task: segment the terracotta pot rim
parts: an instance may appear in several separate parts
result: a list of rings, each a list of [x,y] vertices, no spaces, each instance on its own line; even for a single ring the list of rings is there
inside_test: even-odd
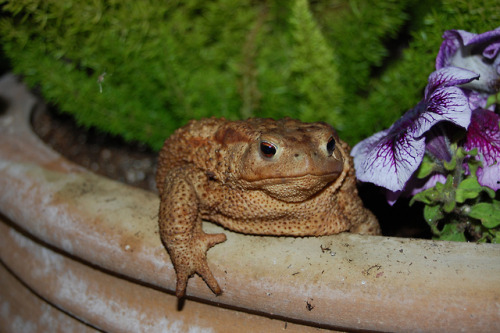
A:
[[[224,232],[229,239],[208,252],[209,265],[224,291],[220,297],[215,297],[198,276],[189,279],[188,296],[214,304],[220,304],[254,313],[263,313],[322,327],[382,331],[442,331],[474,330],[491,331],[500,328],[500,314],[497,309],[500,305],[500,245],[456,243],[347,234],[322,237],[265,237],[241,235],[206,222],[204,229],[208,232]],[[121,276],[172,293],[175,286],[175,273],[157,234],[157,220],[158,199],[155,194],[127,186],[101,177],[71,163],[48,148],[31,133],[27,120],[36,100],[31,96],[11,105],[8,111],[0,116],[0,211],[14,223],[34,237],[68,254]],[[0,79],[0,94],[27,94],[26,87],[12,84],[13,76]],[[4,262],[8,261],[6,251],[0,251]],[[4,88],[7,81],[11,90]]]

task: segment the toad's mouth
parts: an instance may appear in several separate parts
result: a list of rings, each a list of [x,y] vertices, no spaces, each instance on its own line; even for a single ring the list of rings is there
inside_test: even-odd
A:
[[[324,189],[332,186],[336,187],[336,183],[340,184],[346,173],[341,172],[330,173],[317,175],[311,174],[287,176],[283,177],[277,177],[251,181],[252,182],[246,182],[246,186],[244,185],[248,190],[256,190],[265,192],[270,196],[282,201],[291,202],[301,202],[313,197]]]
[[[341,172],[328,172],[330,173],[317,174],[313,174],[309,173],[305,174],[289,175],[278,175],[265,178],[261,179],[243,179],[246,181],[256,185],[259,184],[283,184],[292,182],[315,181],[321,181],[327,183],[334,180],[338,178]]]

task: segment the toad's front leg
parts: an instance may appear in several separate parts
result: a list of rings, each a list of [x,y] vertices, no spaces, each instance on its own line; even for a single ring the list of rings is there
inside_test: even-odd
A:
[[[206,252],[211,247],[226,240],[226,236],[222,234],[207,234],[202,231],[199,203],[195,189],[188,175],[193,171],[181,167],[172,170],[167,173],[164,187],[160,194],[159,228],[161,238],[169,254],[177,275],[176,296],[181,299],[185,294],[188,278],[195,273],[201,276],[215,294],[220,294],[221,290],[207,263]]]

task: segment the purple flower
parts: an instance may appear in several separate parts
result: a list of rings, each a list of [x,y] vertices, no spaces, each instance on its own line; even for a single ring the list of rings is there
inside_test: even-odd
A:
[[[436,159],[443,161],[450,162],[452,158],[452,153],[450,150],[450,143],[448,138],[442,126],[437,125],[432,128],[426,135],[426,151],[432,156]]]
[[[489,94],[483,92],[479,92],[474,90],[464,89],[464,93],[465,93],[469,100],[469,104],[472,110],[476,109],[477,108],[486,108],[486,107],[488,103]],[[491,109],[493,112],[496,106],[493,104],[487,109]]]
[[[470,122],[471,112],[468,99],[464,92],[455,86],[468,83],[478,78],[477,74],[467,70],[455,67],[444,67],[430,74],[423,100],[414,108],[408,111],[388,129],[375,134],[359,143],[353,148],[352,153],[358,179],[362,181],[369,182],[382,186],[394,192],[401,191],[405,185],[422,161],[426,147],[424,134],[440,121],[449,121],[466,129]]]
[[[500,188],[500,131],[499,127],[500,117],[495,113],[491,111],[479,108],[472,112],[471,123],[468,130],[464,147],[467,150],[478,149],[478,156],[475,157],[481,161],[483,166],[478,169],[477,174],[478,180],[481,185],[486,186],[496,191]]]
[[[445,32],[443,36],[444,40],[440,48],[436,61],[436,69],[452,66],[469,69],[480,75],[479,80],[468,83],[462,87],[481,91],[492,94],[498,92],[500,88],[500,57],[497,56],[500,52],[500,28],[480,34],[476,34],[461,30],[450,30]]]
[[[411,196],[435,186],[438,182],[444,184],[446,181],[446,177],[442,174],[438,173],[434,173],[426,179],[419,179],[413,175],[408,181],[404,189],[400,191],[386,191],[386,199],[388,203],[392,206],[401,196]]]

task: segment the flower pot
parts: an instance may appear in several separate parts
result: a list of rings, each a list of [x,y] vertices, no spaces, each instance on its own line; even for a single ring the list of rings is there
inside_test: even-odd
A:
[[[95,328],[107,331],[147,331],[205,329],[220,331],[259,331],[331,329],[385,331],[499,331],[500,322],[500,245],[472,244],[358,235],[346,233],[322,237],[266,237],[237,234],[210,223],[203,224],[208,233],[225,232],[227,241],[208,250],[208,262],[224,293],[216,297],[198,276],[189,279],[186,302],[178,302],[174,295],[175,273],[158,235],[157,216],[159,201],[155,194],[100,177],[65,159],[44,145],[29,129],[30,110],[39,103],[13,75],[7,75],[0,81],[0,95],[9,101],[7,110],[0,113],[0,255],[3,266],[0,272],[2,287],[0,321],[11,332],[21,325],[40,329],[74,326],[74,330],[91,331]]]

